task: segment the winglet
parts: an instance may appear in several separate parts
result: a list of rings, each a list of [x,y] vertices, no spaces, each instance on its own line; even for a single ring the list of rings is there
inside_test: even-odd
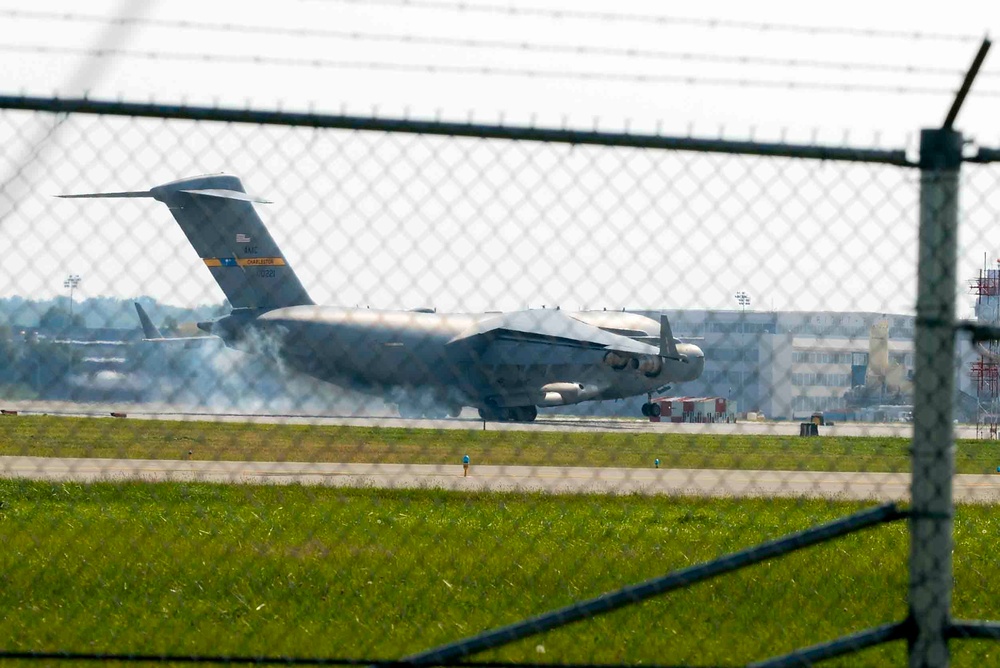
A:
[[[667,315],[661,313],[660,320],[660,338],[659,342],[660,356],[668,358],[679,359],[679,354],[677,348],[668,319]]]
[[[134,302],[135,307],[139,318],[145,339],[162,339],[163,336],[153,323],[139,302]]]

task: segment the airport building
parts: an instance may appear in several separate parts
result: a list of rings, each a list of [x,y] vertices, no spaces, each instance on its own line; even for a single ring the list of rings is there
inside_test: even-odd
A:
[[[864,385],[872,351],[872,327],[887,326],[887,361],[905,379],[912,379],[914,316],[864,312],[767,312],[732,310],[666,310],[675,337],[691,339],[704,350],[706,361],[702,378],[673,389],[689,395],[722,397],[735,402],[742,411],[759,412],[768,418],[801,419],[816,411],[839,411],[847,407],[843,395],[854,387]],[[660,312],[644,312],[649,317],[658,318]]]

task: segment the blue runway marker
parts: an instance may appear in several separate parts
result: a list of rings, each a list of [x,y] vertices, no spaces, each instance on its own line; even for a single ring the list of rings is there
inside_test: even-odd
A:
[[[660,460],[661,459],[657,458],[654,460],[654,464],[655,468],[659,468],[660,464]],[[1000,467],[998,467],[998,471],[1000,471]]]
[[[462,460],[463,464],[463,477],[467,477],[469,469],[470,461],[471,461],[469,455],[464,455]]]

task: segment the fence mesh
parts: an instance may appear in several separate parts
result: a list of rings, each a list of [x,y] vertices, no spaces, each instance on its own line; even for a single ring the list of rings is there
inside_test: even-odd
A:
[[[913,427],[920,173],[894,166],[519,141],[14,111],[0,113],[4,258],[0,287],[0,473],[0,596],[5,650],[332,658],[368,661],[396,659],[819,524],[882,501],[907,500]],[[729,576],[474,656],[488,662],[741,665],[908,616],[906,526],[889,525],[755,565]],[[961,342],[952,368],[957,390],[932,399],[954,408],[959,501],[994,501],[996,362]],[[996,270],[986,236],[998,209],[995,168],[967,169],[962,186],[957,284],[959,316],[996,321]],[[996,616],[990,580],[993,506],[960,504],[955,520],[955,615],[968,620]],[[907,648],[899,642],[850,657],[849,665],[902,663]],[[989,660],[993,645],[963,643],[952,651],[962,662]],[[58,200],[57,195],[152,190],[151,197]],[[170,182],[220,172],[233,179]]]

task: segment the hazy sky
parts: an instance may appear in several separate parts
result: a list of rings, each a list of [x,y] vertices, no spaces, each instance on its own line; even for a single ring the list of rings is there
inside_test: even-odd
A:
[[[532,305],[733,308],[736,289],[751,293],[754,308],[912,311],[916,228],[916,173],[894,168],[657,152],[72,116],[52,132],[54,117],[4,112],[0,114],[1,239],[6,240],[0,295],[56,295],[69,272],[85,277],[79,294],[127,297],[142,293],[179,305],[218,300],[222,297],[163,206],[152,202],[56,202],[53,193],[98,189],[142,189],[183,176],[223,171],[240,175],[249,190],[275,201],[259,211],[317,302],[468,310]],[[951,2],[946,12],[925,3],[618,2],[481,3],[314,0],[277,4],[222,2],[40,2],[0,2],[5,67],[0,70],[0,92],[72,95],[196,103],[468,119],[715,136],[911,148],[919,128],[939,125],[982,34],[1000,27],[1000,5],[984,2]],[[968,169],[963,204],[961,284],[987,258],[1000,257],[993,234],[1000,208],[998,167]],[[975,141],[1000,146],[1000,53],[989,60],[957,124]],[[138,18],[120,31],[105,18]],[[111,56],[87,54],[99,45]]]

